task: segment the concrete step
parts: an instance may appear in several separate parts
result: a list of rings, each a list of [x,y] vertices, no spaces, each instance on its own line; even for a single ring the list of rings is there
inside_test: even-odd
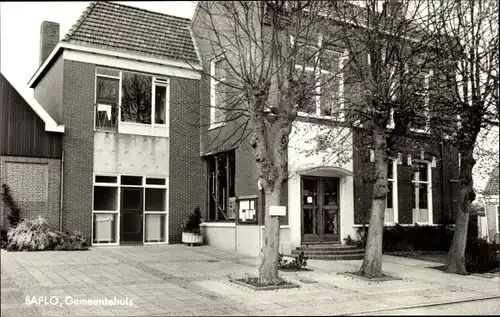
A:
[[[297,247],[296,250],[303,251],[314,250],[331,251],[352,250],[357,250],[358,248],[357,246],[345,245],[337,245],[331,244],[329,245],[313,245]]]
[[[304,255],[308,256],[311,255],[345,255],[360,254],[364,254],[364,250],[362,249],[353,249],[341,250],[343,249],[337,250],[330,250],[314,249],[312,250],[293,250],[292,253],[293,255],[297,255],[301,253],[302,252],[304,252]]]
[[[351,255],[314,255],[308,256],[308,259],[319,260],[361,260],[364,258],[364,254],[355,254]]]

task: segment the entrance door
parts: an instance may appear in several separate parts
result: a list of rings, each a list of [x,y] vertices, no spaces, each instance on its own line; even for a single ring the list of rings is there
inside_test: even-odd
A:
[[[339,222],[339,178],[319,177],[302,177],[302,243],[306,244],[313,243],[336,243],[340,241]]]
[[[133,188],[121,187],[121,209],[120,242],[123,244],[128,244],[143,243],[143,188]]]

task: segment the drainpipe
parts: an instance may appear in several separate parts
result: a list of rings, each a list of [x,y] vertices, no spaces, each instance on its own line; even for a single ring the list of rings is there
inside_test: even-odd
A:
[[[441,151],[441,177],[442,183],[441,187],[442,193],[442,217],[445,222],[446,225],[448,221],[448,219],[446,218],[446,214],[445,209],[447,205],[446,202],[447,199],[445,181],[444,158],[444,145],[443,140],[442,133],[440,133],[441,143],[440,141]]]
[[[63,190],[64,184],[63,180],[64,166],[64,150],[62,150],[61,154],[60,175],[60,203],[59,222],[59,231],[62,231],[63,223]]]

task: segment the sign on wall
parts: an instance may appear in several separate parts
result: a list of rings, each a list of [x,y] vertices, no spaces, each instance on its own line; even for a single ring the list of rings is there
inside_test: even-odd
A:
[[[270,216],[286,216],[286,206],[270,206],[269,208],[269,212]]]

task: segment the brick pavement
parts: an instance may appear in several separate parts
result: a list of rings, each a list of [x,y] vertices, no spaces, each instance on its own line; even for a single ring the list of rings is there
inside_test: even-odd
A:
[[[228,282],[228,276],[238,277],[257,274],[258,260],[209,246],[191,247],[179,245],[95,247],[85,252],[2,252],[2,316],[113,316],[218,315],[324,315],[351,314],[399,307],[500,295],[500,277],[459,276],[447,274],[429,267],[440,265],[432,262],[389,256],[384,256],[384,272],[402,279],[377,283],[358,280],[338,273],[357,270],[362,261],[331,261],[309,260],[307,265],[314,271],[282,273],[285,278],[302,286],[298,289],[258,292]],[[115,300],[122,300],[121,305],[86,305],[75,300]],[[47,300],[58,301],[57,305],[45,304],[26,305],[26,295],[30,298],[41,296]]]

